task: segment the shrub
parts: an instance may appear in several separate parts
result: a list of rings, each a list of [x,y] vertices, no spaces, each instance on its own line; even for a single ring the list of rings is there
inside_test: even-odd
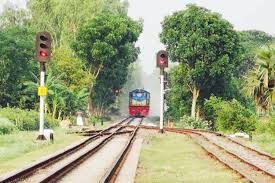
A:
[[[9,134],[17,130],[16,126],[6,118],[5,117],[1,117],[0,115],[0,135]]]
[[[1,115],[9,119],[18,129],[23,131],[24,130],[30,131],[33,130],[38,130],[39,128],[39,114],[37,111],[31,110],[24,110],[17,108],[2,108],[4,109],[0,109],[0,115]],[[48,128],[53,128],[57,126],[58,126],[58,121],[53,119],[50,117],[46,115],[45,123],[45,127]]]
[[[54,120],[51,116],[47,115],[45,117],[45,127],[48,128],[54,128],[59,126],[59,120],[55,119]]]
[[[88,124],[89,125],[94,124],[101,123],[101,120],[103,120],[99,117],[97,117],[93,115],[89,115]]]
[[[275,135],[275,122],[274,115],[271,116],[266,118],[264,118],[260,119],[256,124],[256,133],[260,134],[263,133],[268,133],[274,135]]]
[[[200,129],[204,129],[208,130],[210,129],[209,124],[210,124],[209,121],[201,120],[203,119],[198,119],[196,120],[195,118],[188,116],[182,116],[178,124],[177,122],[176,125],[178,127],[187,128]]]
[[[256,116],[248,109],[241,105],[238,101],[234,99],[231,101],[224,101],[218,98],[214,97],[210,97],[210,99],[205,101],[204,111],[206,116],[208,116],[209,119],[213,119],[215,128],[222,131],[236,132],[240,131],[250,133],[256,129],[255,124],[256,126]]]

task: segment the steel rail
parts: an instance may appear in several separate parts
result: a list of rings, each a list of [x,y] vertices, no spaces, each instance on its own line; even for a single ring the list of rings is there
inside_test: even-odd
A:
[[[51,183],[56,182],[63,177],[72,170],[79,165],[84,161],[93,155],[101,149],[105,145],[110,141],[112,140],[112,139],[116,134],[118,132],[122,129],[126,127],[126,124],[125,126],[121,126],[103,140],[97,145],[95,147],[84,153],[80,156],[76,158],[72,161],[68,163],[64,166],[50,175],[46,178],[41,181],[40,183]],[[126,123],[129,124],[136,118],[132,118]]]
[[[185,134],[189,136],[192,140],[206,151],[209,155],[217,160],[224,165],[238,174],[242,177],[249,181],[251,183],[257,183],[257,182],[249,177],[245,174],[241,172],[237,169],[217,156],[218,155],[214,155],[216,154],[203,146],[198,142],[195,140],[194,139],[188,132],[182,132]],[[177,131],[176,133],[178,133]]]
[[[223,137],[230,141],[234,143],[250,150],[262,156],[264,156],[270,159],[275,161],[275,157],[272,155],[265,152],[263,152],[249,146],[235,140],[229,137],[224,134],[216,132],[205,130],[195,129],[191,129],[173,128],[165,128],[165,130],[171,132],[180,131],[184,130],[185,131],[196,131],[204,133],[208,133],[215,134],[215,135]],[[160,130],[158,129],[160,128],[156,127],[142,125],[139,127],[145,129]],[[134,128],[134,126],[130,125],[129,128]]]
[[[230,151],[221,146],[214,142],[204,135],[202,134],[205,133],[210,133],[215,135],[220,136],[230,141],[254,152],[262,156],[268,157],[269,159],[273,160],[275,159],[273,156],[263,152],[261,152],[253,148],[236,141],[235,140],[230,138],[223,134],[215,132],[207,131],[207,130],[187,129],[166,128],[165,128],[165,131],[176,133],[187,134],[190,138],[194,139],[195,138],[190,135],[190,133],[193,134],[198,135],[202,137],[207,141],[222,150],[226,152],[240,161],[257,170],[273,178],[275,178],[274,174],[248,161],[237,154]],[[246,175],[240,172],[229,164],[225,162],[213,153],[201,145],[201,144],[194,140],[199,145],[212,156],[223,164],[230,168],[234,171],[239,173],[241,176],[245,178],[251,182],[256,182]],[[140,128],[157,130],[160,128],[156,127],[141,126]],[[132,128],[134,127],[130,126],[128,127]]]
[[[256,170],[262,172],[267,175],[273,178],[275,178],[275,176],[269,172],[259,167],[248,161],[244,159],[238,155],[226,149],[212,141],[208,138],[202,134],[191,130],[184,130],[180,131],[176,130],[177,131],[171,131],[177,133],[182,133],[188,135],[190,138],[195,139],[189,134],[194,134],[200,136],[205,140],[212,144],[218,148],[224,151],[240,161],[246,164]],[[213,156],[222,163],[236,172],[238,172],[241,176],[245,178],[251,182],[256,183],[256,181],[249,177],[249,176],[242,173],[237,169],[232,166],[228,163],[227,163],[217,156],[212,152],[203,146],[195,140],[194,141],[210,154]]]
[[[124,161],[125,161],[128,154],[129,153],[132,146],[137,132],[143,120],[143,118],[142,117],[139,123],[134,130],[127,143],[121,152],[118,157],[113,164],[110,169],[109,169],[101,180],[100,183],[110,183],[115,182],[115,180],[119,172],[123,165]]]
[[[120,125],[127,121],[128,119],[133,120],[133,118],[127,117],[121,121],[103,130],[80,143],[66,150],[56,154],[46,159],[32,165],[16,172],[12,173],[1,179],[0,178],[0,183],[6,183],[15,182],[19,180],[24,179],[30,176],[40,169],[49,166],[73,153],[77,152],[80,149],[84,147],[90,143],[94,140],[98,139],[100,137],[105,133],[119,125]]]
[[[231,138],[221,133],[213,132],[205,130],[191,129],[179,129],[181,130],[188,131],[192,131],[202,133],[208,133],[216,135],[222,137],[227,140],[231,141],[231,142],[241,146],[260,155],[268,158],[271,160],[275,161],[275,157],[267,153],[259,151],[259,150],[253,148],[246,145]],[[172,129],[165,129],[168,131],[175,130],[171,128]]]
[[[119,135],[124,134],[131,133],[134,131],[132,130],[126,130],[124,131],[116,132],[115,135]],[[108,132],[101,134],[105,136],[106,135],[110,135],[111,133],[112,132]],[[80,136],[90,136],[94,134],[92,134],[86,133],[88,134],[83,134]]]

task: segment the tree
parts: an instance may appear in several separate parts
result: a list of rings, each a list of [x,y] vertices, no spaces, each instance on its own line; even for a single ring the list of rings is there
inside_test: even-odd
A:
[[[9,2],[8,2],[4,5],[3,12],[1,13],[0,20],[0,25],[1,29],[16,26],[27,26],[30,24],[31,18],[29,10],[21,9],[14,4],[12,4]]]
[[[211,93],[222,93],[226,81],[230,80],[233,72],[239,66],[239,55],[240,47],[238,34],[230,23],[222,18],[219,14],[212,12],[204,8],[193,5],[188,5],[186,10],[177,12],[170,16],[166,17],[162,24],[163,30],[160,36],[162,43],[166,44],[169,56],[173,62],[179,62],[186,71],[185,85],[187,85],[192,95],[191,117],[195,117],[197,100],[201,96],[209,97]]]
[[[118,0],[38,0],[28,0],[28,8],[30,9],[32,17],[32,26],[38,31],[47,30],[52,34],[53,40],[53,47],[54,49],[62,45],[69,44],[74,40],[77,32],[80,27],[95,17],[95,16],[103,11],[109,10],[115,13],[122,12],[126,12],[127,4],[122,3]]]
[[[243,60],[239,69],[238,71],[237,69],[237,75],[238,77],[242,77],[246,75],[249,70],[253,69],[253,68],[255,65],[256,60],[255,59],[255,54],[256,56],[258,50],[263,46],[268,45],[274,41],[274,37],[262,31],[256,30],[250,30],[246,31],[243,31],[239,32],[240,40],[243,50],[242,51],[242,60]]]
[[[9,105],[14,106],[19,104],[22,89],[24,81],[29,80],[31,76],[30,72],[37,72],[37,63],[33,61],[34,45],[34,34],[28,28],[15,26],[16,27],[10,27],[0,30],[0,92],[0,106],[5,106]]]
[[[122,85],[126,82],[128,65],[135,61],[137,58],[139,50],[134,44],[137,40],[142,29],[141,23],[134,21],[125,14],[116,14],[109,12],[104,12],[99,15],[90,21],[84,26],[80,28],[77,34],[76,41],[73,43],[72,47],[80,58],[86,61],[90,67],[95,81],[90,84],[89,91],[90,95],[89,110],[97,109],[101,111],[114,101],[114,92],[113,94],[114,87],[118,88],[122,88]]]
[[[167,99],[167,105],[169,106],[167,111],[167,115],[177,120],[178,120],[183,116],[188,113],[190,113],[191,109],[190,111],[192,101],[190,99],[189,89],[185,81],[188,76],[188,73],[185,67],[181,65],[179,65],[171,70],[169,74],[170,74],[171,78],[171,86],[172,86]]]
[[[50,61],[49,67],[52,71],[54,76],[61,76],[60,79],[61,80],[67,85],[72,92],[75,92],[86,88],[87,89],[89,88],[89,84],[93,81],[93,77],[88,66],[82,60],[78,58],[74,55],[73,50],[66,46],[62,46],[56,49],[51,62]]]
[[[263,113],[265,113],[268,109],[272,108],[273,97],[274,93],[275,81],[275,49],[271,46],[266,46],[268,47],[264,47],[260,50],[258,52],[256,56],[256,64],[253,70],[249,71],[246,77],[244,88],[245,93],[249,96],[252,96],[255,100],[258,110],[258,114]]]

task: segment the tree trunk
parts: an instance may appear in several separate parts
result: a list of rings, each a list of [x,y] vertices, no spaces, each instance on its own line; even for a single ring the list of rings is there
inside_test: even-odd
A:
[[[195,86],[192,91],[192,102],[191,113],[191,117],[195,118],[196,116],[196,105],[200,90],[198,90]]]
[[[58,113],[58,120],[61,120],[61,113],[62,115],[61,109]]]
[[[200,114],[200,107],[197,107],[196,116],[196,120],[199,120]]]
[[[99,67],[95,73],[93,73],[93,75],[94,77],[92,82],[90,86],[89,93],[89,100],[87,108],[90,113],[94,112],[93,111],[92,95],[92,91],[93,91],[94,84],[103,66],[102,65],[100,66]]]

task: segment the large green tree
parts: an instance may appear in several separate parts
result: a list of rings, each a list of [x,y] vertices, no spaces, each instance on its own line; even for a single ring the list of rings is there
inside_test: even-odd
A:
[[[187,85],[192,95],[191,117],[195,117],[197,101],[199,96],[209,97],[210,93],[222,93],[228,80],[230,80],[232,73],[239,65],[239,53],[240,47],[238,34],[230,23],[222,18],[220,15],[204,8],[193,5],[188,5],[186,10],[179,11],[170,16],[166,17],[162,24],[163,30],[160,35],[162,43],[166,44],[169,56],[173,62],[179,62],[186,72],[186,77],[184,77],[185,85]]]
[[[90,20],[94,18],[97,14],[107,10],[111,11],[115,13],[127,11],[127,3],[122,3],[118,0],[38,0],[28,0],[28,8],[30,9],[32,17],[32,25],[37,31],[46,30],[52,33],[53,41],[53,47],[55,48],[65,44],[69,44],[75,39],[76,33],[79,28]]]
[[[19,105],[22,90],[24,81],[31,79],[31,72],[37,71],[36,63],[33,62],[34,48],[34,35],[28,28],[15,26],[14,27],[10,27],[0,30],[0,92],[0,105],[2,106],[13,105],[11,106]]]
[[[115,97],[113,92],[114,88],[121,88],[126,81],[128,65],[136,60],[139,52],[139,49],[134,46],[142,30],[142,26],[140,22],[136,22],[123,13],[119,14],[115,14],[109,11],[102,13],[87,23],[86,25],[79,29],[76,40],[72,46],[79,57],[87,62],[91,69],[95,80],[91,84],[89,88],[90,90],[90,95],[89,110],[93,111],[97,110],[102,111],[113,102]]]

